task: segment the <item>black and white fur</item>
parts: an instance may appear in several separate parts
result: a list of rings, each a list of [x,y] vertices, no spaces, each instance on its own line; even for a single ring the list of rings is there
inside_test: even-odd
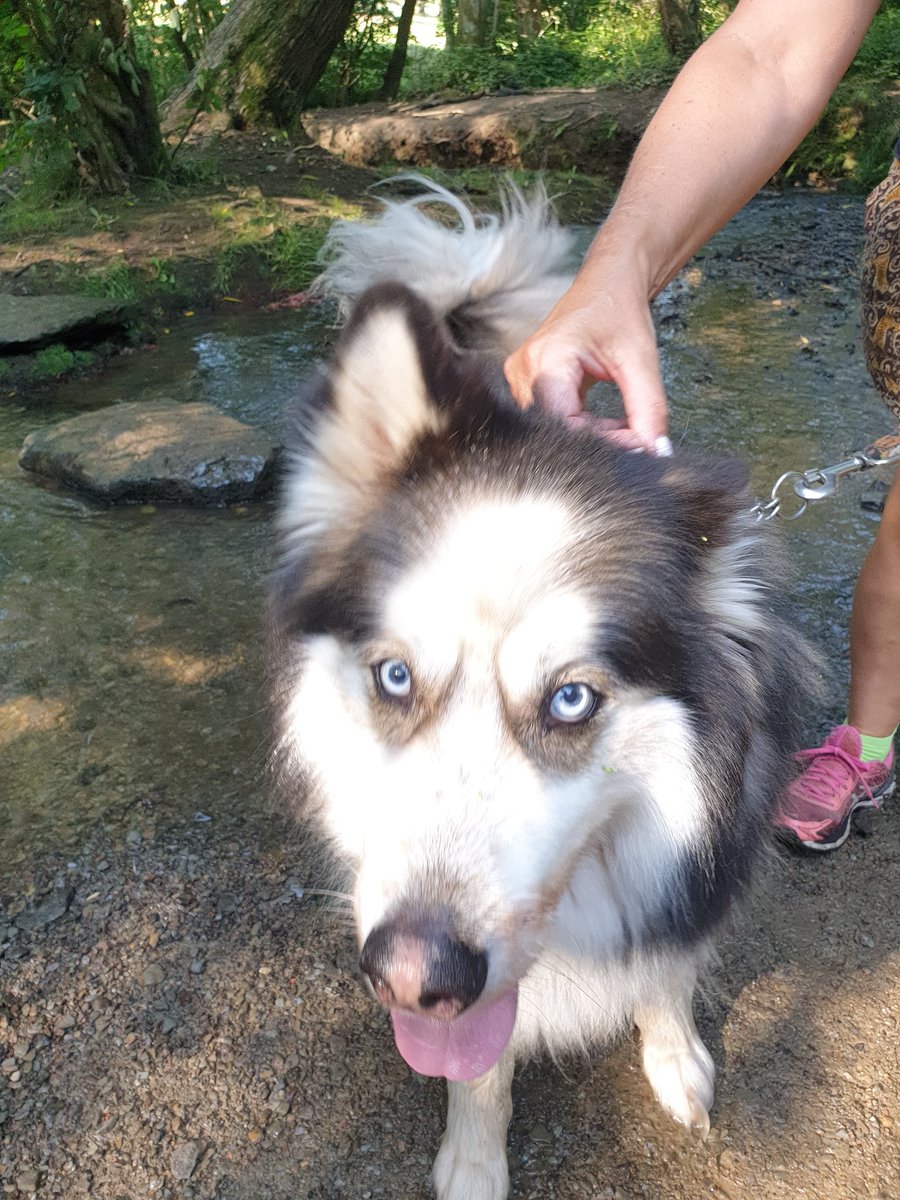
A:
[[[350,315],[332,359],[312,381],[298,411],[278,516],[279,558],[272,589],[271,620],[279,766],[289,802],[326,838],[352,889],[363,964],[383,1002],[452,1019],[518,987],[518,1014],[511,1040],[493,1068],[471,1082],[450,1083],[447,1127],[432,1175],[440,1200],[502,1200],[508,1190],[505,1144],[515,1059],[585,1047],[638,1025],[646,1076],[662,1106],[683,1124],[708,1130],[715,1068],[692,1020],[692,994],[717,929],[748,884],[763,846],[794,738],[794,698],[807,671],[805,649],[776,611],[767,536],[748,516],[739,471],[627,453],[510,401],[498,364],[536,325],[565,287],[568,245],[543,200],[511,194],[504,218],[476,220],[459,200],[424,182],[422,196],[394,203],[373,223],[337,224],[323,286],[346,303]],[[558,720],[560,688],[567,697],[595,696],[594,709],[580,721]],[[433,198],[448,204],[460,223],[447,228],[421,210]],[[395,661],[409,670],[409,694],[385,692],[402,673]]]

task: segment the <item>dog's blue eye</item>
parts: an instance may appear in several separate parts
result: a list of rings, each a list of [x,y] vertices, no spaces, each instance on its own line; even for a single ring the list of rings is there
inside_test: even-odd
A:
[[[564,685],[552,695],[549,706],[549,715],[556,721],[569,724],[581,722],[589,718],[595,711],[598,699],[598,694],[585,683],[572,682]]]
[[[412,680],[410,668],[404,661],[397,659],[389,659],[375,666],[375,673],[378,684],[383,693],[390,698],[405,699],[411,694]]]

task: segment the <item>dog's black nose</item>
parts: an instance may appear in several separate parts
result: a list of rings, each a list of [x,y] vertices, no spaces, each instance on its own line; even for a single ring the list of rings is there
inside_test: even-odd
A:
[[[454,1018],[475,1002],[484,988],[488,970],[487,956],[483,951],[475,950],[451,936],[447,929],[433,922],[387,922],[375,928],[368,936],[361,952],[360,966],[369,978],[379,1000],[388,1007],[399,1008],[445,1020]]]

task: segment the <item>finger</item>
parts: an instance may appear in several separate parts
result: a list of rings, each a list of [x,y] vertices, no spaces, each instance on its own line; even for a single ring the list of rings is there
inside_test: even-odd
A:
[[[503,367],[504,374],[514,399],[521,408],[526,409],[532,406],[535,402],[535,398],[531,383],[531,375],[524,360],[524,351],[520,348],[508,357],[505,361]]]
[[[630,364],[627,370],[621,371],[616,381],[621,391],[628,428],[636,435],[640,443],[648,453],[667,455],[671,453],[671,444],[668,440],[668,405],[661,379],[658,356],[654,345],[639,361]]]
[[[605,439],[626,450],[646,451],[646,446],[640,437],[635,431],[628,428],[610,429],[602,431]]]
[[[583,411],[582,388],[584,374],[579,365],[572,366],[567,364],[554,370],[544,370],[534,379],[532,390],[536,403],[543,409],[568,419],[576,416]]]

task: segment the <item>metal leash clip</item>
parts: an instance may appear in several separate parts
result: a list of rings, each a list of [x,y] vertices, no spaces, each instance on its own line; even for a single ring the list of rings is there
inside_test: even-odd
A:
[[[834,495],[841,480],[847,476],[876,467],[900,465],[900,435],[888,435],[874,441],[862,451],[835,465],[812,469],[805,472],[787,471],[780,476],[774,485],[767,501],[758,501],[749,512],[759,522],[768,521],[779,515],[783,520],[795,520],[801,517],[811,503]],[[798,507],[789,513],[784,509],[787,488],[799,502]]]

